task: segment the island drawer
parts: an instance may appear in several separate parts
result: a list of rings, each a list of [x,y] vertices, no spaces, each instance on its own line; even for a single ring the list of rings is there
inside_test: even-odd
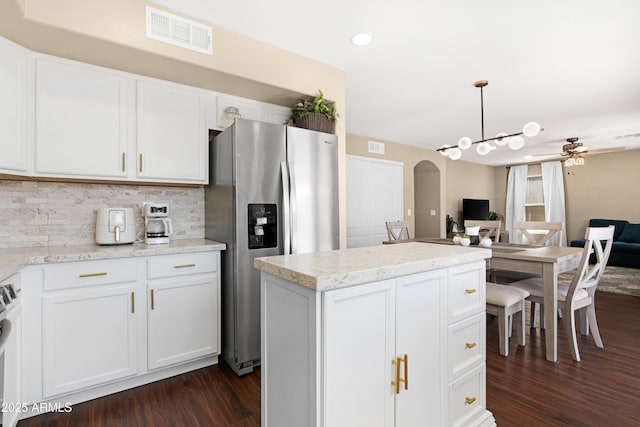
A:
[[[448,425],[457,426],[468,425],[469,421],[477,418],[478,414],[482,413],[486,407],[485,376],[485,365],[483,364],[449,385],[449,421]]]
[[[449,269],[448,285],[448,324],[450,325],[471,316],[485,311],[486,300],[485,289],[485,263],[481,261],[453,267]]]
[[[152,279],[166,277],[180,276],[190,274],[210,273],[217,271],[217,261],[216,252],[202,252],[200,253],[194,253],[165,256],[157,256],[149,257],[147,263],[147,278]]]
[[[43,289],[46,291],[75,288],[80,287],[136,281],[137,277],[137,260],[123,259],[112,260],[86,261],[62,263],[47,265],[44,268],[44,280]]]
[[[471,317],[456,323],[448,327],[448,365],[449,381],[452,381],[479,365],[483,364],[485,360],[486,334],[486,317],[485,313],[480,313]]]

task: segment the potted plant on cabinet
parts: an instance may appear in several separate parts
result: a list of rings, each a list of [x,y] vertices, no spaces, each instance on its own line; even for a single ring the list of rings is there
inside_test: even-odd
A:
[[[319,90],[319,94],[312,100],[305,100],[300,102],[293,107],[291,113],[291,120],[295,126],[303,128],[310,129],[333,134],[335,131],[335,122],[339,115],[336,111],[335,103],[328,101],[324,96],[323,92]]]

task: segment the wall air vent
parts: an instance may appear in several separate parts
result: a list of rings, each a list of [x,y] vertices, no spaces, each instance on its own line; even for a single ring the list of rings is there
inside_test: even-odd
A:
[[[385,153],[385,144],[380,142],[370,141],[368,141],[368,152],[376,154],[384,155]]]
[[[212,27],[203,25],[199,23],[169,13],[161,10],[146,6],[146,34],[147,38],[153,39],[206,54],[212,55]]]

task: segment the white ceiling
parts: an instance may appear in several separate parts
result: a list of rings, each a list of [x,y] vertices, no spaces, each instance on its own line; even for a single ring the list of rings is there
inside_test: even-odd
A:
[[[508,0],[439,0],[332,0],[312,1],[288,0],[153,0],[158,4],[337,67],[346,72],[346,127],[348,133],[434,149],[444,144],[455,145],[462,135],[477,140],[481,137],[480,92],[472,83],[485,78],[490,84],[484,89],[485,137],[492,137],[501,132],[518,132],[527,121],[538,121],[544,129],[537,137],[528,139],[523,149],[515,151],[502,147],[480,157],[473,149],[463,152],[462,160],[494,165],[532,162],[524,156],[545,153],[559,153],[566,138],[577,137],[589,148],[620,146],[640,149],[640,136],[620,138],[625,135],[640,134],[640,0],[540,0],[527,2]],[[371,33],[374,42],[364,48],[350,43],[352,36],[362,32]],[[534,161],[558,156],[538,157]]]

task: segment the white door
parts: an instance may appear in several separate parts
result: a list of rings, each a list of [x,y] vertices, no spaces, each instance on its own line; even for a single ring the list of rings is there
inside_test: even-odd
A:
[[[91,289],[55,292],[42,298],[43,316],[43,386],[45,398],[116,380],[137,373],[136,358],[136,316],[134,303],[136,282],[120,284],[112,284]]]
[[[387,221],[396,221],[404,219],[403,192],[403,167],[402,163],[357,156],[348,155],[346,168],[347,188],[347,247],[356,247],[377,245],[388,239],[385,223]]]
[[[395,280],[387,280],[381,282],[326,292],[324,304],[325,310],[324,340],[325,350],[324,381],[325,386],[324,425],[334,427],[351,427],[356,426],[379,427],[394,427],[394,392],[390,382],[396,373],[390,361],[395,360]]]
[[[442,308],[446,302],[443,283],[446,279],[446,270],[438,270],[430,272],[397,278],[396,305],[396,357],[406,357],[406,362],[401,363],[401,377],[407,380],[405,389],[403,383],[400,391],[396,396],[396,427],[438,426],[442,424],[441,415],[441,407],[446,377],[442,360],[446,317]]]
[[[149,281],[148,329],[149,351],[149,370],[185,361],[219,352],[218,321],[218,309],[219,305],[217,280],[215,274],[209,274],[180,278],[164,279]]]

